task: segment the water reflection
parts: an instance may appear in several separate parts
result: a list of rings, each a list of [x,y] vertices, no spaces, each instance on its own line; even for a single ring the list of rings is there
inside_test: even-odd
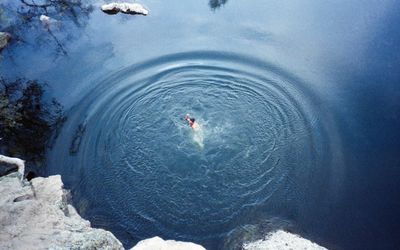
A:
[[[60,128],[66,118],[65,118],[62,105],[54,98],[50,100],[44,97],[47,85],[44,83],[34,80],[17,79],[13,80],[0,78],[0,127],[1,131],[0,146],[0,151],[6,154],[24,158],[27,162],[27,169],[37,168],[43,165],[46,149],[51,146],[50,141],[53,132]],[[31,143],[34,139],[35,143]]]
[[[214,10],[220,8],[220,7],[228,2],[228,0],[210,0],[209,3],[210,8]]]
[[[39,3],[29,0],[11,1],[7,0],[0,4],[0,30],[8,32],[13,35],[13,40],[19,44],[30,45],[34,44],[45,45],[49,45],[53,48],[56,55],[67,55],[67,50],[65,44],[75,37],[72,32],[66,32],[67,28],[70,31],[72,26],[79,27],[86,25],[89,15],[93,10],[93,5],[84,3],[80,0],[47,0]]]

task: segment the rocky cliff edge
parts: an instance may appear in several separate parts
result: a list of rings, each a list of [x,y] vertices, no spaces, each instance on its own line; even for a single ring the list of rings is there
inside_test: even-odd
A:
[[[89,222],[81,218],[73,207],[67,203],[66,192],[63,188],[63,184],[59,175],[51,176],[47,178],[35,178],[30,181],[21,181],[18,173],[13,173],[0,178],[0,249],[123,249],[122,245],[110,232],[100,229],[91,228]]]

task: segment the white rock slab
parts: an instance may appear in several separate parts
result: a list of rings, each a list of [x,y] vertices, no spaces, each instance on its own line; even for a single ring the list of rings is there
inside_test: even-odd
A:
[[[147,239],[141,241],[130,250],[205,250],[205,248],[200,245],[194,243],[171,240],[163,240],[162,238],[158,237],[155,237]]]
[[[149,14],[149,12],[143,5],[136,3],[119,3],[113,2],[113,3],[102,5],[101,8],[102,11],[108,14],[116,14],[120,12],[125,14],[136,15],[143,15],[145,16]]]
[[[21,181],[24,177],[25,167],[25,161],[21,159],[12,157],[4,156],[5,155],[0,155],[0,162],[3,162],[9,164],[16,165],[18,167],[18,171],[21,176]]]
[[[278,231],[268,234],[264,240],[260,240],[253,242],[243,244],[243,249],[248,250],[294,250],[292,249],[301,250],[326,250],[326,248],[322,247],[317,244],[312,242],[297,235],[293,234],[287,232],[282,230],[278,230]]]

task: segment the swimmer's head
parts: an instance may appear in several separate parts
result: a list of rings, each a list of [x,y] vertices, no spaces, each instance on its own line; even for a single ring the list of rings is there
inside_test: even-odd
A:
[[[190,118],[190,120],[193,124],[195,122],[195,118]]]

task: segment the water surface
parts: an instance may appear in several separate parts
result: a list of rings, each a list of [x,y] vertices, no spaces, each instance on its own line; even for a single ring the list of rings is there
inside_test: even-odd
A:
[[[59,45],[38,22],[32,26],[27,44],[19,44],[5,51],[0,69],[3,76],[23,76],[30,79],[37,78],[48,82],[54,95],[66,106],[68,119],[48,157],[48,174],[61,174],[67,188],[71,189],[78,212],[95,226],[109,229],[128,247],[145,238],[154,236],[198,242],[211,249],[221,248],[235,230],[241,230],[247,224],[259,224],[277,219],[288,223],[297,232],[327,247],[342,249],[394,249],[398,245],[399,171],[399,71],[399,4],[394,1],[367,1],[364,5],[357,1],[307,1],[302,3],[229,0],[218,7],[205,1],[148,1],[144,4],[151,10],[148,17],[108,16],[95,9],[88,16],[81,15],[78,24],[67,20],[54,32],[66,53],[60,52]],[[203,128],[203,145],[199,146],[193,133],[181,118],[187,113],[195,116]]]

